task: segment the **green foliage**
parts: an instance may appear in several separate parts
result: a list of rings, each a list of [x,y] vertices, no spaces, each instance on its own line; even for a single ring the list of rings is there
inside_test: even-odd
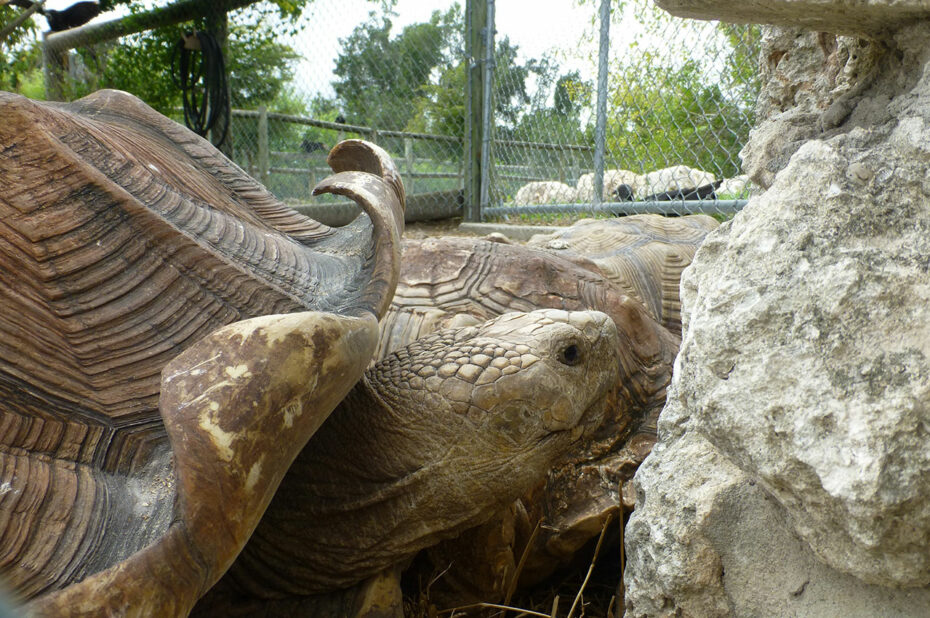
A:
[[[118,45],[81,49],[81,57],[89,71],[78,84],[73,85],[71,95],[78,96],[100,88],[115,88],[131,92],[162,113],[172,115],[181,105],[181,92],[171,73],[177,45],[184,33],[197,29],[206,29],[206,25],[200,21],[167,27],[122,38]],[[289,47],[279,42],[278,20],[266,11],[243,11],[230,19],[226,59],[232,106],[253,108],[261,104],[272,104],[293,78],[294,65],[300,56]]]
[[[41,69],[41,52],[36,38],[37,28],[34,18],[29,18],[0,44],[0,89],[27,94],[35,98],[44,98],[44,88],[35,89],[36,81],[41,85],[42,74]],[[21,9],[3,4],[0,8],[0,28],[4,27],[22,13]]]
[[[332,85],[350,123],[390,130],[403,130],[418,112],[418,101],[431,81],[433,73],[446,71],[462,45],[461,9],[457,4],[444,13],[435,10],[428,22],[407,26],[397,36],[391,37],[392,25],[390,18],[371,13],[369,21],[356,28],[350,36],[342,40],[342,51],[337,59],[335,73],[341,78]]]
[[[419,131],[462,136],[465,124],[466,65],[464,59],[464,13],[458,4],[443,13],[435,11],[428,22],[410,25],[393,37],[390,17],[373,16],[342,41],[343,49],[337,60],[335,73],[341,78],[333,84],[338,100],[350,123],[383,129]],[[546,99],[558,73],[558,66],[548,59],[519,61],[519,48],[506,37],[496,41],[493,99],[496,122],[512,132],[535,99],[527,89],[531,76],[538,86],[536,94]],[[569,101],[566,80],[560,102],[563,106]]]
[[[608,151],[621,155],[622,167],[648,170],[683,163],[729,177],[739,173],[735,157],[750,127],[741,109],[726,99],[717,83],[702,83],[700,65],[690,60],[678,69],[659,66],[640,67],[640,81],[612,91],[609,105],[615,118],[608,128]]]
[[[421,89],[421,96],[417,100],[416,112],[407,125],[407,130],[457,136],[464,134],[466,109],[465,100],[466,78],[465,66],[462,61],[453,66],[444,68],[437,83],[424,84]]]
[[[739,174],[738,152],[747,139],[753,120],[753,108],[759,89],[757,66],[761,40],[759,27],[675,20],[645,0],[628,0],[617,4],[616,19],[637,19],[644,34],[630,43],[627,52],[611,65],[608,105],[607,149],[619,167],[645,171],[682,163],[715,173],[719,178]]]

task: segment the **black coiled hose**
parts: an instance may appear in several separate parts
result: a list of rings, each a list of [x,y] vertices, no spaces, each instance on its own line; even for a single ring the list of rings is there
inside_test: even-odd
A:
[[[176,44],[172,57],[172,78],[182,92],[185,125],[201,136],[206,136],[208,131],[213,130],[212,139],[214,145],[220,147],[225,141],[228,133],[230,120],[230,105],[226,72],[222,50],[215,37],[207,32],[198,32],[183,38]],[[196,57],[198,43],[199,43],[199,64]],[[190,45],[195,36],[197,43]]]

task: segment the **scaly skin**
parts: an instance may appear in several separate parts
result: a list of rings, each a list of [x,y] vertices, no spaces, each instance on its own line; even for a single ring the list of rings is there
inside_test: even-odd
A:
[[[613,402],[618,370],[618,336],[614,322],[603,313],[544,310],[523,314],[507,314],[477,327],[443,330],[410,344],[374,366],[302,451],[289,472],[252,538],[220,586],[225,602],[246,603],[248,597],[267,599],[317,594],[351,586],[413,556],[416,552],[488,519],[543,478],[580,437],[598,425]],[[217,594],[204,604],[214,610]]]

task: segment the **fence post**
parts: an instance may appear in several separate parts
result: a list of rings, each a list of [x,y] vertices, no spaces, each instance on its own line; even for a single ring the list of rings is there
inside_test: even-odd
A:
[[[487,27],[494,24],[487,24],[488,12],[488,0],[466,0],[466,31],[465,35],[467,71],[466,86],[466,119],[464,149],[464,198],[464,220],[469,221],[480,221],[481,217],[480,207],[482,178],[486,171],[481,168],[484,109],[485,98],[484,93],[484,61],[487,56]]]
[[[404,137],[404,144],[405,168],[406,177],[404,183],[406,192],[411,195],[414,193],[413,186],[414,161],[413,141],[410,137]]]
[[[605,164],[606,120],[607,78],[609,47],[610,0],[601,0],[599,13],[600,27],[596,119],[595,135],[594,174],[593,182],[594,193],[593,202],[596,206],[604,201],[603,191],[604,170]]]
[[[312,192],[316,185],[316,177],[314,165],[315,161],[311,158],[308,158],[308,197],[312,197]]]
[[[44,32],[42,49],[43,55],[43,66],[45,86],[45,95],[47,100],[54,101],[62,101],[64,98],[64,78],[66,67],[66,59],[68,51],[61,51],[50,46],[48,42],[48,37],[51,32]]]
[[[489,206],[490,195],[492,138],[493,122],[493,105],[492,101],[494,56],[495,11],[494,0],[487,0],[487,21],[484,32],[485,44],[485,52],[483,68],[483,79],[484,83],[482,113],[481,179],[479,211],[478,216],[480,221],[481,211]]]
[[[269,138],[268,133],[268,123],[267,110],[266,106],[262,105],[258,109],[259,114],[258,119],[257,135],[258,145],[258,157],[259,179],[262,184],[267,186],[270,166]]]

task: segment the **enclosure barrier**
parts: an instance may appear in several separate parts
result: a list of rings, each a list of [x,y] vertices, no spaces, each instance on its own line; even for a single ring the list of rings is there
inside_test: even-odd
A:
[[[454,19],[454,36],[442,40],[443,57],[430,67],[407,100],[427,101],[430,89],[447,87],[436,77],[464,72],[453,82],[460,95],[448,99],[450,107],[461,106],[462,126],[413,123],[391,114],[366,115],[364,106],[350,122],[323,120],[311,104],[303,115],[267,111],[272,104],[230,111],[232,119],[249,122],[246,133],[223,149],[228,154],[289,205],[307,204],[311,187],[329,172],[322,152],[303,151],[274,134],[282,125],[309,127],[315,133],[359,136],[384,146],[396,160],[410,195],[432,196],[421,201],[431,213],[454,213],[474,222],[490,218],[548,215],[623,214],[638,212],[731,214],[745,204],[749,189],[719,191],[710,199],[652,199],[682,188],[681,183],[653,189],[652,181],[641,183],[628,202],[615,190],[619,172],[642,176],[683,165],[719,180],[735,180],[740,168],[735,155],[746,140],[758,91],[757,54],[761,38],[758,28],[671,19],[649,0],[565,2],[586,15],[588,40],[573,34],[572,51],[586,50],[585,62],[595,73],[568,69],[553,48],[527,61],[508,38],[517,28],[509,5],[487,0],[467,0]],[[98,44],[148,29],[202,17],[225,33],[226,12],[249,5],[254,0],[170,0],[166,6],[45,36],[43,49],[49,98],[60,98],[65,66],[74,47],[97,46],[93,53],[106,56],[108,47]],[[416,61],[385,54],[385,66],[376,66],[378,54],[365,60],[367,83],[387,93]],[[279,40],[304,56],[345,57],[351,48],[341,36],[338,49],[316,50],[319,38],[307,32],[297,40]],[[517,199],[521,189],[537,181],[572,189],[570,193]],[[343,13],[348,9],[333,0],[313,0],[306,12]],[[365,33],[370,24],[390,23],[391,16],[374,14],[350,27],[352,35]],[[380,41],[388,43],[403,38],[402,28],[386,29]],[[307,28],[330,28],[334,22],[315,18]],[[316,83],[337,83],[339,74],[315,76]],[[348,104],[341,93],[329,101],[337,110]],[[422,38],[408,51],[415,56],[428,47]],[[384,127],[416,126],[418,131],[389,130]],[[370,119],[390,120],[380,127]],[[327,195],[316,202],[335,201]]]

